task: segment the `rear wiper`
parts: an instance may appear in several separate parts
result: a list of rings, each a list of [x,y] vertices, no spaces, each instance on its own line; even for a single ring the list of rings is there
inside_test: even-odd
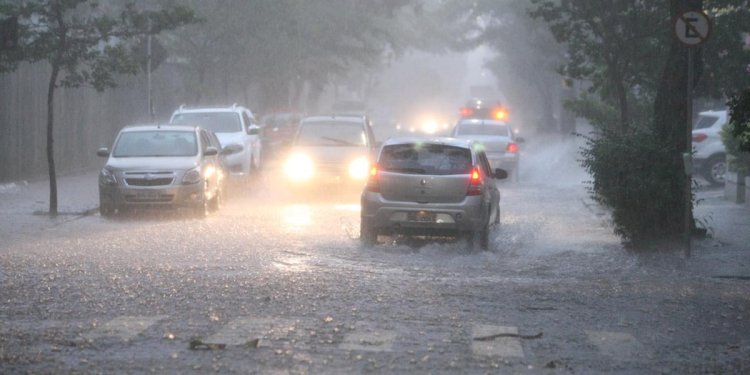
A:
[[[394,172],[404,172],[418,174],[426,174],[427,172],[426,170],[422,168],[408,167],[402,167],[400,168],[390,168],[387,170]]]

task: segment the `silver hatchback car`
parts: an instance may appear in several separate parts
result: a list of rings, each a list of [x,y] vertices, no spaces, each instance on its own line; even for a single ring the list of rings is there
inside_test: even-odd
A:
[[[507,172],[499,168],[493,171],[481,144],[475,141],[450,138],[398,138],[386,141],[380,150],[376,163],[372,165],[367,183],[361,197],[361,241],[365,247],[373,246],[377,241],[377,236],[397,234],[433,236],[466,236],[471,246],[478,241],[480,248],[487,249],[489,245],[489,234],[491,227],[500,222],[499,191],[494,180],[507,178]]]

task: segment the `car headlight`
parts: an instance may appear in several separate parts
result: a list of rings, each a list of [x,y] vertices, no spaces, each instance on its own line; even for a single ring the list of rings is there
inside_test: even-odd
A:
[[[307,155],[301,154],[293,154],[288,158],[284,167],[284,173],[290,180],[297,181],[305,181],[310,179],[314,173],[314,163]]]
[[[201,176],[200,169],[198,168],[194,168],[189,170],[184,174],[182,181],[183,184],[193,184],[197,183],[201,181]]]
[[[369,160],[364,157],[360,157],[350,162],[349,165],[348,171],[351,178],[359,180],[363,180],[367,178],[369,171]]]
[[[99,175],[99,183],[102,185],[116,185],[117,183],[116,177],[114,175],[111,171],[105,168],[103,169],[102,169]]]

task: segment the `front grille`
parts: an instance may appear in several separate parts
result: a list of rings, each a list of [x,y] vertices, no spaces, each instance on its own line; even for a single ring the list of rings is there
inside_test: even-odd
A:
[[[163,186],[172,184],[174,179],[171,177],[167,178],[162,177],[158,178],[126,178],[125,180],[128,185],[133,186]]]
[[[124,174],[125,183],[130,186],[147,187],[172,185],[175,177],[175,173],[171,171],[131,171]]]

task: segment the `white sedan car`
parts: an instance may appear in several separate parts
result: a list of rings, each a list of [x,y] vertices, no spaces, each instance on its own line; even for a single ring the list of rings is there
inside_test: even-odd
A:
[[[522,141],[522,139],[515,140],[510,126],[506,122],[497,120],[485,119],[462,119],[456,125],[453,130],[452,135],[454,138],[474,140],[482,144],[488,159],[493,170],[499,168],[507,171],[512,176],[514,180],[518,181],[518,169],[520,156],[518,142]]]

